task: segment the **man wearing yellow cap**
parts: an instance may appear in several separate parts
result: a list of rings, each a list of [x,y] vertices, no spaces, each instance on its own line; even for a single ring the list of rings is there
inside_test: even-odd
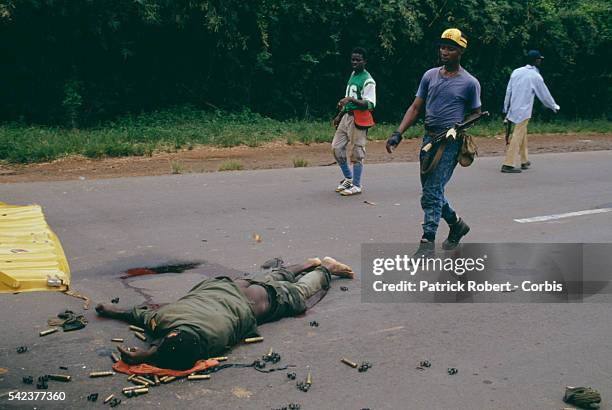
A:
[[[435,135],[445,131],[472,115],[478,114],[481,110],[480,85],[477,79],[460,66],[460,60],[468,44],[466,36],[458,29],[452,28],[444,31],[439,41],[439,55],[442,66],[430,69],[423,76],[414,100],[406,112],[399,126],[387,141],[387,150],[390,154],[402,140],[402,133],[415,123],[421,112],[425,108],[425,134],[423,138],[423,146],[429,143]],[[444,195],[445,186],[450,179],[457,163],[457,157],[460,147],[460,139],[448,139],[445,144],[437,166],[426,174],[421,174],[422,195],[421,204],[424,213],[423,232],[419,252],[432,252],[440,219],[444,219],[448,224],[450,229],[448,237],[443,244],[443,248],[449,250],[455,248],[463,236],[469,232],[470,228],[455,212]],[[420,159],[422,163],[426,157],[421,150]]]

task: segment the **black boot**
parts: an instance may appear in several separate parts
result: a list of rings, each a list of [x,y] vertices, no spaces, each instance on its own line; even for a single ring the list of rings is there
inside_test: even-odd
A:
[[[450,250],[455,249],[458,245],[460,240],[464,236],[470,231],[470,228],[460,217],[457,222],[453,224],[449,225],[450,227],[448,238],[443,242],[442,247],[445,250]]]
[[[415,252],[412,257],[413,258],[425,257],[426,258],[435,256],[435,243],[433,240],[429,240],[425,238],[422,238],[418,248]]]
[[[502,165],[501,170],[502,173],[520,173],[523,172],[519,169],[512,166]]]

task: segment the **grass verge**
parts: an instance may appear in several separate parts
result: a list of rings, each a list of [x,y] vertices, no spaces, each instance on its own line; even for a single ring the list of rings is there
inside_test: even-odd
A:
[[[299,143],[307,144],[331,141],[334,131],[329,122],[321,121],[278,121],[247,111],[236,113],[202,111],[186,107],[133,116],[128,116],[89,129],[73,130],[53,127],[31,126],[13,123],[0,125],[0,160],[9,163],[30,163],[50,161],[67,155],[81,155],[92,158],[151,155],[155,152],[173,152],[183,149],[191,149],[196,145],[207,145],[221,147],[231,147],[240,145],[257,146],[270,141],[283,141],[288,144]],[[529,131],[533,133],[595,132],[602,133],[612,133],[612,121],[603,120],[589,120],[542,122],[533,121],[529,125]],[[503,133],[500,118],[494,118],[482,122],[470,131],[477,136],[490,136]],[[369,131],[369,140],[385,140],[398,124],[378,124]],[[404,136],[409,139],[422,134],[421,125],[409,129]]]

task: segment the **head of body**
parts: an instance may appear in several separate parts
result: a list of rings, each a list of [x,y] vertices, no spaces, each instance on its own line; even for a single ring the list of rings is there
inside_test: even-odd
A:
[[[526,56],[527,64],[534,66],[539,68],[544,58],[538,50],[530,50],[527,54]]]
[[[354,73],[358,73],[362,72],[365,68],[367,61],[367,53],[365,49],[361,47],[357,47],[352,50],[351,57],[351,63]]]
[[[443,64],[446,71],[451,72],[458,71],[462,55],[467,47],[467,39],[463,33],[458,29],[453,28],[444,30],[438,43],[439,45],[439,55],[441,63]]]
[[[152,345],[149,349],[145,350],[138,349],[130,350],[120,347],[118,348],[121,353],[122,359],[125,363],[132,365],[144,363],[148,363],[161,368],[179,370],[186,370],[192,368],[197,361],[202,357],[198,337],[191,332],[180,329],[176,329],[167,333],[161,340],[158,345]]]

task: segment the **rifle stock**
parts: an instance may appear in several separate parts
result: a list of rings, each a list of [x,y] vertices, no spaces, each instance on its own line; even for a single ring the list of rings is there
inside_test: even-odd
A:
[[[462,131],[467,129],[471,127],[478,121],[484,117],[490,116],[488,111],[484,111],[469,119],[461,123],[456,124],[454,127],[447,130],[436,135],[432,139],[432,141],[425,145],[422,149],[424,152],[428,152],[433,146],[449,136],[456,138],[456,135]]]

